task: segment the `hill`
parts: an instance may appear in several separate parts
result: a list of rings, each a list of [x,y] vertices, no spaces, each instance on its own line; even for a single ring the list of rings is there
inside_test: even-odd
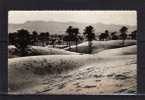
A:
[[[27,22],[20,24],[9,24],[8,27],[8,32],[14,32],[18,30],[19,29],[23,29],[21,28],[29,30],[31,32],[35,30],[35,31],[40,32],[50,32],[52,34],[64,34],[66,29],[67,29],[68,26],[78,27],[80,30],[80,32],[83,32],[84,28],[88,25],[87,23],[83,23],[69,22],[63,23],[65,22],[57,22],[51,21],[47,22],[43,21],[27,21]],[[95,23],[97,24],[91,24],[94,28],[96,33],[104,32],[106,30],[113,31],[117,31],[124,25],[116,25],[112,24],[110,25],[99,23]],[[135,30],[136,28],[136,26],[131,26],[125,25],[129,28],[129,32]]]
[[[55,48],[44,47],[38,46],[30,46],[28,50],[29,54],[29,56],[33,56],[46,55],[78,55],[81,53],[72,52],[61,49]],[[17,48],[13,45],[9,45],[8,48],[8,58],[13,58],[20,57],[17,51]]]
[[[9,59],[8,64],[8,79],[9,83],[8,85],[9,89],[9,93],[15,94],[60,94],[108,94],[117,93],[115,94],[135,93],[136,91],[136,47],[135,45],[133,46],[128,46],[121,48],[111,49],[100,52],[100,54],[88,55],[50,55],[36,56],[24,57]],[[104,56],[104,54],[108,54],[110,56]],[[121,51],[122,53],[119,52]]]
[[[94,54],[107,49],[111,49],[123,47],[122,46],[121,43],[122,45],[122,40],[111,40],[109,41],[92,41],[92,54]],[[78,51],[76,52],[83,53],[88,53],[88,42],[84,42],[80,44],[78,44]],[[124,46],[128,46],[135,45],[136,44],[136,40],[126,40]],[[71,45],[71,50],[69,50],[69,47],[65,48],[65,50],[68,50],[74,52],[76,51],[76,47],[74,44],[72,47]]]

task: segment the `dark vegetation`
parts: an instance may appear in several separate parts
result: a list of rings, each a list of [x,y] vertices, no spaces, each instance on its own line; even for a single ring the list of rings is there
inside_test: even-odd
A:
[[[128,34],[127,35],[128,28],[125,26],[124,26],[117,31],[113,32],[109,32],[109,30],[105,30],[105,32],[104,33],[100,33],[98,37],[94,31],[95,30],[94,27],[90,26],[86,26],[83,33],[81,33],[79,32],[79,28],[73,27],[74,26],[69,26],[66,30],[66,34],[62,35],[54,34],[53,36],[51,33],[47,32],[41,32],[39,33],[36,31],[31,32],[31,33],[25,29],[21,29],[16,31],[18,32],[9,33],[9,45],[15,45],[20,56],[25,56],[29,55],[29,46],[33,45],[36,46],[42,46],[51,45],[54,47],[57,45],[65,45],[69,47],[69,49],[71,49],[71,45],[76,45],[76,53],[78,50],[78,44],[84,42],[84,41],[88,41],[88,53],[91,53],[92,51],[92,41],[95,40],[101,41],[114,40],[122,40],[122,45],[124,45],[126,39],[131,39],[136,40],[136,35],[137,31],[135,30],[132,32]]]

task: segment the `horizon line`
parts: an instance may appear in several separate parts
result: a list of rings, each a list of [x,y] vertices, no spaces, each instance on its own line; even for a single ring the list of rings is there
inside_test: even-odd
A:
[[[8,26],[10,24],[24,24],[28,22],[52,22],[65,23],[73,23],[86,24],[91,24],[89,25],[96,24],[100,24],[109,25],[113,25],[126,26],[137,26],[137,23],[136,25],[130,24],[117,24],[111,23],[109,24],[101,22],[92,23],[82,22],[69,21],[65,22],[61,21],[51,21],[37,20],[33,21],[35,20],[30,20],[20,23],[13,23],[9,22],[11,23],[8,22]]]

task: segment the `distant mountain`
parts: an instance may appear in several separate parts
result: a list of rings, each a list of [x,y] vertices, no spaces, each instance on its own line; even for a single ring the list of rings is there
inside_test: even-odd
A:
[[[66,22],[62,22],[48,21],[49,22],[43,21],[28,21],[22,24],[9,24],[8,28],[8,32],[14,32],[20,29],[26,29],[31,32],[35,30],[35,31],[40,32],[50,32],[52,34],[65,34],[65,32],[67,28],[67,27],[71,25],[71,26],[76,27],[80,29],[80,32],[83,32],[84,28],[88,25],[92,25],[94,28],[96,33],[105,32],[103,31],[108,30],[112,32],[114,31],[118,31],[123,25],[117,25],[111,24],[111,25],[99,23],[93,24],[84,23],[68,22],[64,23]],[[129,32],[130,32],[136,29],[136,26],[132,26],[124,25],[127,26],[129,28]]]

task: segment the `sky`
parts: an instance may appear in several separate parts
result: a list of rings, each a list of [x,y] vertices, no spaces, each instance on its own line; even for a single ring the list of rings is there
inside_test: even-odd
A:
[[[89,24],[96,23],[112,24],[121,25],[137,25],[137,15],[136,11],[103,11],[82,11],[76,10],[78,11],[9,11],[8,19],[9,23],[13,23],[17,24],[26,22],[27,21],[50,21],[67,22],[72,22],[87,23],[91,23]]]

